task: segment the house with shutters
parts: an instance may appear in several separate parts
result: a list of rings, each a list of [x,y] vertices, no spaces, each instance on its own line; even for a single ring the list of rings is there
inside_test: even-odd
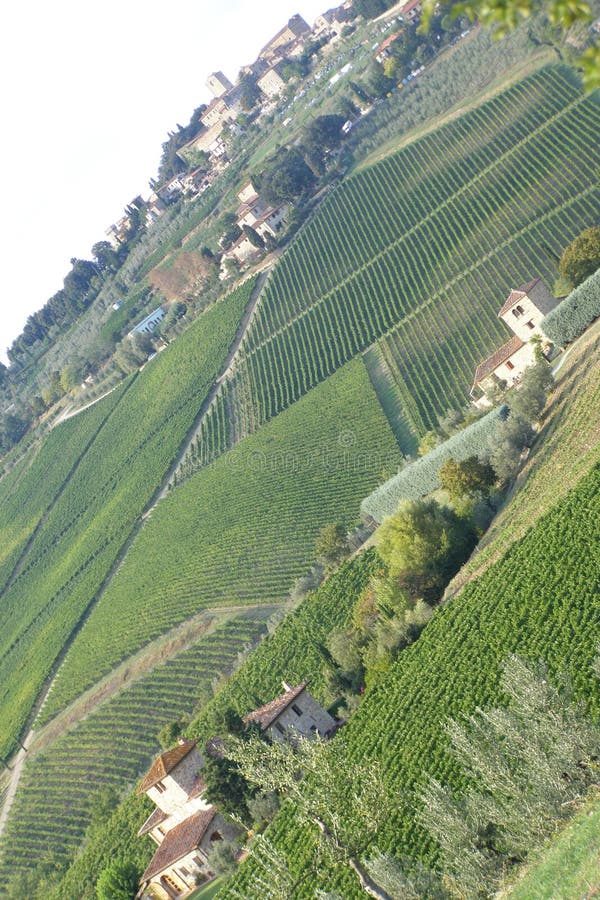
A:
[[[273,742],[280,742],[296,734],[309,739],[317,735],[326,738],[331,737],[340,725],[315,699],[307,690],[308,681],[294,687],[283,681],[284,693],[243,717],[243,721],[246,726],[253,725],[258,726]]]
[[[138,793],[145,793],[157,806],[141,827],[137,836],[148,834],[157,845],[157,849],[141,878],[138,898],[158,898],[162,900],[172,900],[185,897],[197,887],[198,883],[214,877],[210,867],[210,854],[216,842],[233,837],[232,829],[222,818],[215,807],[204,799],[205,786],[201,776],[203,760],[194,740],[181,740],[177,745],[161,754],[154,762],[139,786]]]
[[[496,387],[510,387],[519,383],[525,369],[535,362],[536,345],[531,340],[534,336],[541,340],[543,350],[551,346],[541,327],[542,320],[558,303],[541,278],[538,277],[511,292],[497,315],[513,332],[513,336],[477,367],[470,395],[475,405],[482,409],[491,405],[486,395]]]

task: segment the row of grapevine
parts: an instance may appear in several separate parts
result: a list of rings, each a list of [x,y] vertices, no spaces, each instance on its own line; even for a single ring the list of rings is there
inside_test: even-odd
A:
[[[80,460],[121,397],[123,388],[112,393],[105,401],[91,408],[86,415],[77,416],[54,428],[39,447],[32,447],[14,467],[0,481],[0,531],[2,535],[2,546],[0,550],[0,590],[4,589],[13,572],[14,568],[45,513],[49,510]]]
[[[90,793],[90,783],[97,791],[108,787],[121,791],[132,786],[160,750],[156,735],[165,724],[190,716],[199,698],[208,691],[219,676],[229,674],[240,656],[256,644],[265,630],[265,613],[245,614],[219,624],[190,649],[170,659],[105,703],[83,721],[27,763],[16,801],[0,847],[0,856],[12,873],[31,868],[31,858],[40,858],[49,846],[56,858],[71,854],[80,843],[93,811],[94,797]]]
[[[77,417],[81,422],[60,425],[48,440],[54,445],[65,427],[68,433],[84,429],[88,417],[97,423],[106,402],[111,410],[101,423],[30,544],[14,579],[3,593],[0,608],[0,715],[6,726],[0,738],[0,753],[9,752],[51,667],[82,614],[94,600],[122,548],[169,469],[209,389],[218,374],[248,300],[246,286],[201,316],[174,344],[146,365],[143,371],[128,382],[115,401],[111,396]],[[15,496],[25,505],[30,499],[19,492]]]
[[[519,145],[528,144],[539,129],[543,129],[577,97],[577,91],[561,69],[555,68],[539,72],[478,108],[346,181],[324,202],[317,217],[304,229],[275,271],[266,290],[248,346],[254,347],[293,316],[314,302],[420,222],[472,181],[503,158],[511,156]]]
[[[503,662],[511,652],[533,661],[544,658],[552,676],[566,671],[594,717],[600,715],[600,689],[592,668],[600,637],[597,587],[600,571],[597,549],[600,538],[600,467],[596,466],[567,497],[537,523],[507,555],[451,602],[438,611],[417,642],[401,654],[391,671],[367,696],[335,743],[341,768],[345,759],[376,761],[399,806],[375,841],[382,850],[433,862],[435,849],[418,822],[419,791],[430,775],[457,788],[465,786],[464,771],[451,751],[446,726],[447,720],[472,713],[478,707],[502,703],[500,680]],[[293,873],[313,865],[314,837],[295,826],[292,809],[287,808],[268,831],[271,841],[285,852]],[[317,879],[305,880],[297,889],[298,899],[313,897],[315,887],[336,891],[349,900],[364,896],[351,872],[340,867],[327,871],[319,866]],[[253,860],[244,864],[232,883],[243,892]],[[218,897],[234,896],[226,886]]]
[[[518,103],[514,118],[498,119],[498,98],[459,119],[463,140],[452,142],[460,125],[455,122],[356,176],[370,181],[356,187],[354,177],[338,188],[282,259],[266,287],[236,375],[237,382],[249,386],[233,419],[247,418],[255,424],[270,419],[346,361],[389,332],[393,332],[384,351],[391,369],[396,368],[404,408],[417,434],[429,428],[448,407],[464,406],[474,368],[507,334],[496,313],[510,289],[535,274],[554,282],[556,257],[567,242],[596,216],[599,193],[592,174],[600,159],[597,135],[600,124],[599,96],[582,97],[558,69],[548,69],[502,95],[503,103],[532,89],[537,102],[527,109],[532,121],[521,120]],[[313,289],[323,269],[315,248],[327,246],[327,229],[337,223],[332,259],[364,246],[375,225],[364,228],[369,204],[374,206],[386,236],[380,248],[363,259],[349,258],[343,273],[336,270],[335,287]],[[414,176],[411,190],[409,171],[417,170],[420,158],[437,160],[446,189],[442,190]],[[346,212],[326,213],[342,195],[350,197]],[[309,253],[295,249],[315,231],[315,246]],[[390,233],[386,231],[391,206],[401,216]],[[469,140],[477,142],[481,133],[489,136],[472,156]],[[464,160],[464,167],[446,164],[446,155]],[[544,109],[544,96],[553,110]]]
[[[203,609],[280,601],[298,577],[305,573],[314,560],[314,540],[322,525],[340,520],[350,526],[357,520],[360,500],[379,482],[381,473],[397,466],[401,455],[360,360],[355,360],[276,419],[172,491],[158,506],[130,549],[120,569],[76,639],[48,698],[46,714],[51,716],[128,655],[169,628]]]
[[[230,706],[242,714],[280,694],[282,679],[294,683],[309,679],[311,693],[326,704],[330,699],[324,669],[326,662],[324,649],[328,636],[333,629],[347,624],[355,597],[364,589],[380,565],[374,551],[370,550],[351,562],[345,564],[323,585],[286,616],[274,632],[256,648],[240,669],[234,672],[226,684],[203,709],[186,732],[203,740],[211,736],[211,721]],[[86,851],[85,849],[66,873],[57,890],[50,895],[57,900],[69,900],[81,889],[80,882]],[[124,806],[131,809],[135,804],[135,797],[129,796]],[[98,876],[92,865],[92,874]]]

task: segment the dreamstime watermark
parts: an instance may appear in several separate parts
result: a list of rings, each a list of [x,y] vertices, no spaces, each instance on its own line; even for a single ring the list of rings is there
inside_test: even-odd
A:
[[[262,472],[277,475],[283,474],[304,475],[321,472],[331,475],[342,473],[369,475],[379,475],[383,472],[396,472],[398,465],[397,455],[388,450],[362,449],[357,434],[349,429],[340,431],[334,440],[316,446],[304,447],[300,445],[292,450],[279,450],[274,439],[272,448],[266,447],[244,451],[243,445],[239,446],[238,452],[225,454],[225,459],[229,467],[239,472]]]

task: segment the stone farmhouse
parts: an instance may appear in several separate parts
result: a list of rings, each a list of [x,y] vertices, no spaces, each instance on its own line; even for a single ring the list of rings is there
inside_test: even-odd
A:
[[[307,690],[308,681],[293,687],[283,681],[284,693],[263,706],[246,715],[243,719],[245,725],[258,725],[271,741],[280,742],[294,734],[298,734],[307,739],[317,735],[327,738],[332,736],[340,725],[315,699]]]
[[[482,409],[492,405],[485,395],[494,388],[505,384],[509,387],[519,383],[525,369],[533,364],[535,359],[535,346],[531,341],[532,337],[538,337],[547,348],[549,343],[541,327],[542,320],[558,303],[541,278],[538,277],[516,289],[511,291],[498,315],[514,333],[510,339],[477,367],[470,395],[475,405]]]
[[[201,775],[203,760],[194,740],[180,739],[179,743],[156,759],[138,787],[138,793],[145,793],[157,806],[138,831],[138,836],[149,835],[157,845],[157,849],[141,880],[137,898],[141,900],[171,900],[188,896],[202,880],[210,880],[213,876],[210,866],[210,855],[217,841],[231,839],[235,832],[212,805],[203,798],[206,788]],[[243,718],[245,725],[256,725],[273,741],[281,741],[299,735],[310,739],[316,735],[327,738],[332,736],[340,725],[307,691],[308,681],[293,687],[283,681],[284,693]],[[206,753],[222,756],[221,739],[213,739],[207,743]]]
[[[158,846],[153,858],[142,876],[137,897],[167,900],[185,896],[193,891],[199,881],[210,879],[213,875],[209,866],[209,856],[216,842],[233,836],[232,829],[224,822],[215,807],[203,799],[205,787],[200,774],[203,761],[194,741],[181,741],[177,746],[161,754],[154,762],[138,788],[138,793],[146,793],[157,807],[140,828],[138,835],[148,834]]]

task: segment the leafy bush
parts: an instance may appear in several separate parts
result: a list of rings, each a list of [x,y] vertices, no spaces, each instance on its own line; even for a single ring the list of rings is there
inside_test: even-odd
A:
[[[571,342],[584,332],[590,323],[600,315],[600,271],[597,271],[572,292],[542,320],[542,329],[549,339],[555,344],[561,346]]]

